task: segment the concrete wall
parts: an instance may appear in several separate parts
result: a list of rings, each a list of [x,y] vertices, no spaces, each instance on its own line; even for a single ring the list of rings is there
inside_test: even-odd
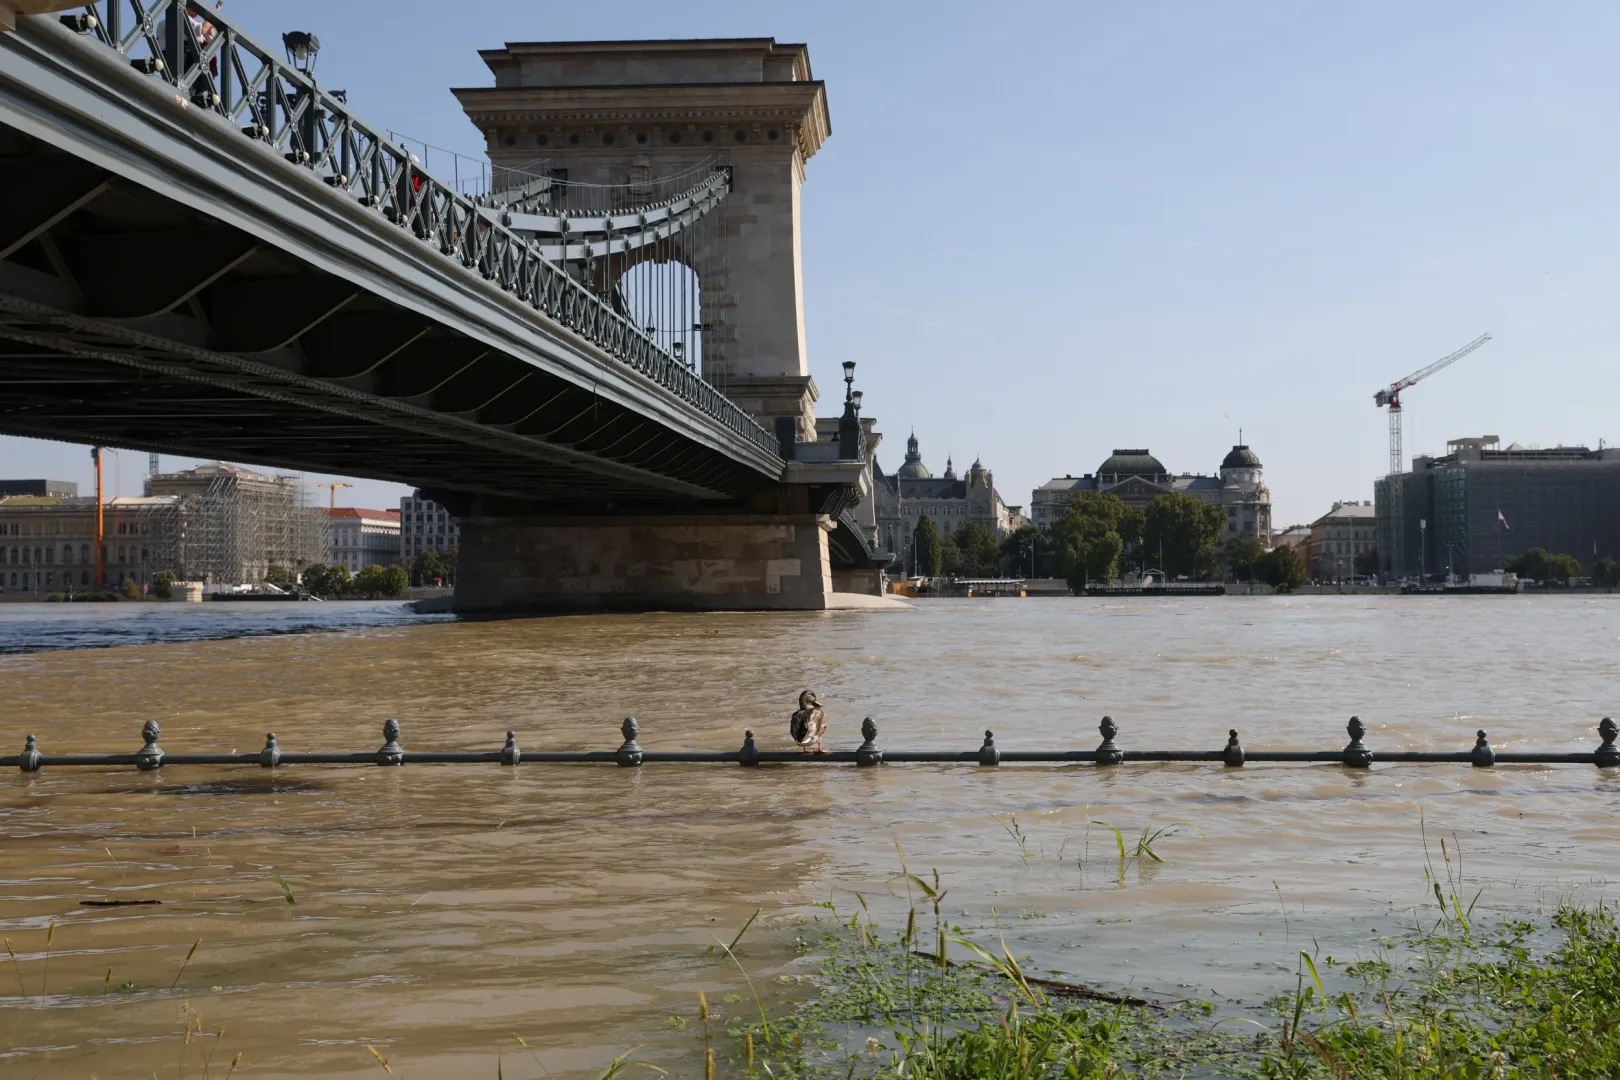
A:
[[[819,610],[826,607],[832,587],[827,538],[833,523],[822,515],[739,515],[632,518],[525,519],[469,517],[463,520],[455,604],[456,612],[707,610]]]

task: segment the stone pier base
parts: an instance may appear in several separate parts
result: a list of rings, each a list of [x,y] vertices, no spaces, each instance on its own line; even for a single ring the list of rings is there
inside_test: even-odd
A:
[[[454,608],[457,613],[686,610],[823,610],[833,592],[827,538],[834,525],[828,516],[805,514],[708,516],[564,518],[470,517],[462,519]]]

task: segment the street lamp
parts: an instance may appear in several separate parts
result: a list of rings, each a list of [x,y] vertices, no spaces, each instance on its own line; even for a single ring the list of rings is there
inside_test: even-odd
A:
[[[292,31],[283,34],[283,40],[288,62],[302,74],[313,77],[320,46],[318,38],[315,34],[303,31]]]
[[[1426,519],[1420,519],[1420,585],[1426,583]]]
[[[846,384],[846,400],[849,400],[850,395],[853,391],[853,382],[856,365],[855,361],[846,361],[842,363],[842,367]]]

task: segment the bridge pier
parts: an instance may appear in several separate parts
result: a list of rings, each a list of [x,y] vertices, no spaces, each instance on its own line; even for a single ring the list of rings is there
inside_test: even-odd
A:
[[[828,515],[806,513],[612,517],[469,517],[462,520],[454,611],[466,614],[493,613],[677,610],[821,610],[827,608],[833,585],[828,539],[836,524]]]

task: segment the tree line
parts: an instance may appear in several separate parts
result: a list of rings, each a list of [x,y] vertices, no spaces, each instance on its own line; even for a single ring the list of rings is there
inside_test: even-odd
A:
[[[1228,570],[1239,580],[1260,580],[1285,593],[1305,581],[1305,563],[1297,551],[1284,547],[1267,551],[1257,538],[1245,535],[1222,545],[1228,515],[1221,509],[1182,493],[1162,493],[1138,510],[1115,495],[1081,491],[1071,496],[1062,516],[1045,531],[1026,524],[998,543],[989,527],[972,521],[944,537],[927,514],[920,518],[913,537],[916,573],[923,576],[989,577],[1007,573],[1063,577],[1074,591],[1113,583],[1129,568],[1169,579],[1209,580]]]

